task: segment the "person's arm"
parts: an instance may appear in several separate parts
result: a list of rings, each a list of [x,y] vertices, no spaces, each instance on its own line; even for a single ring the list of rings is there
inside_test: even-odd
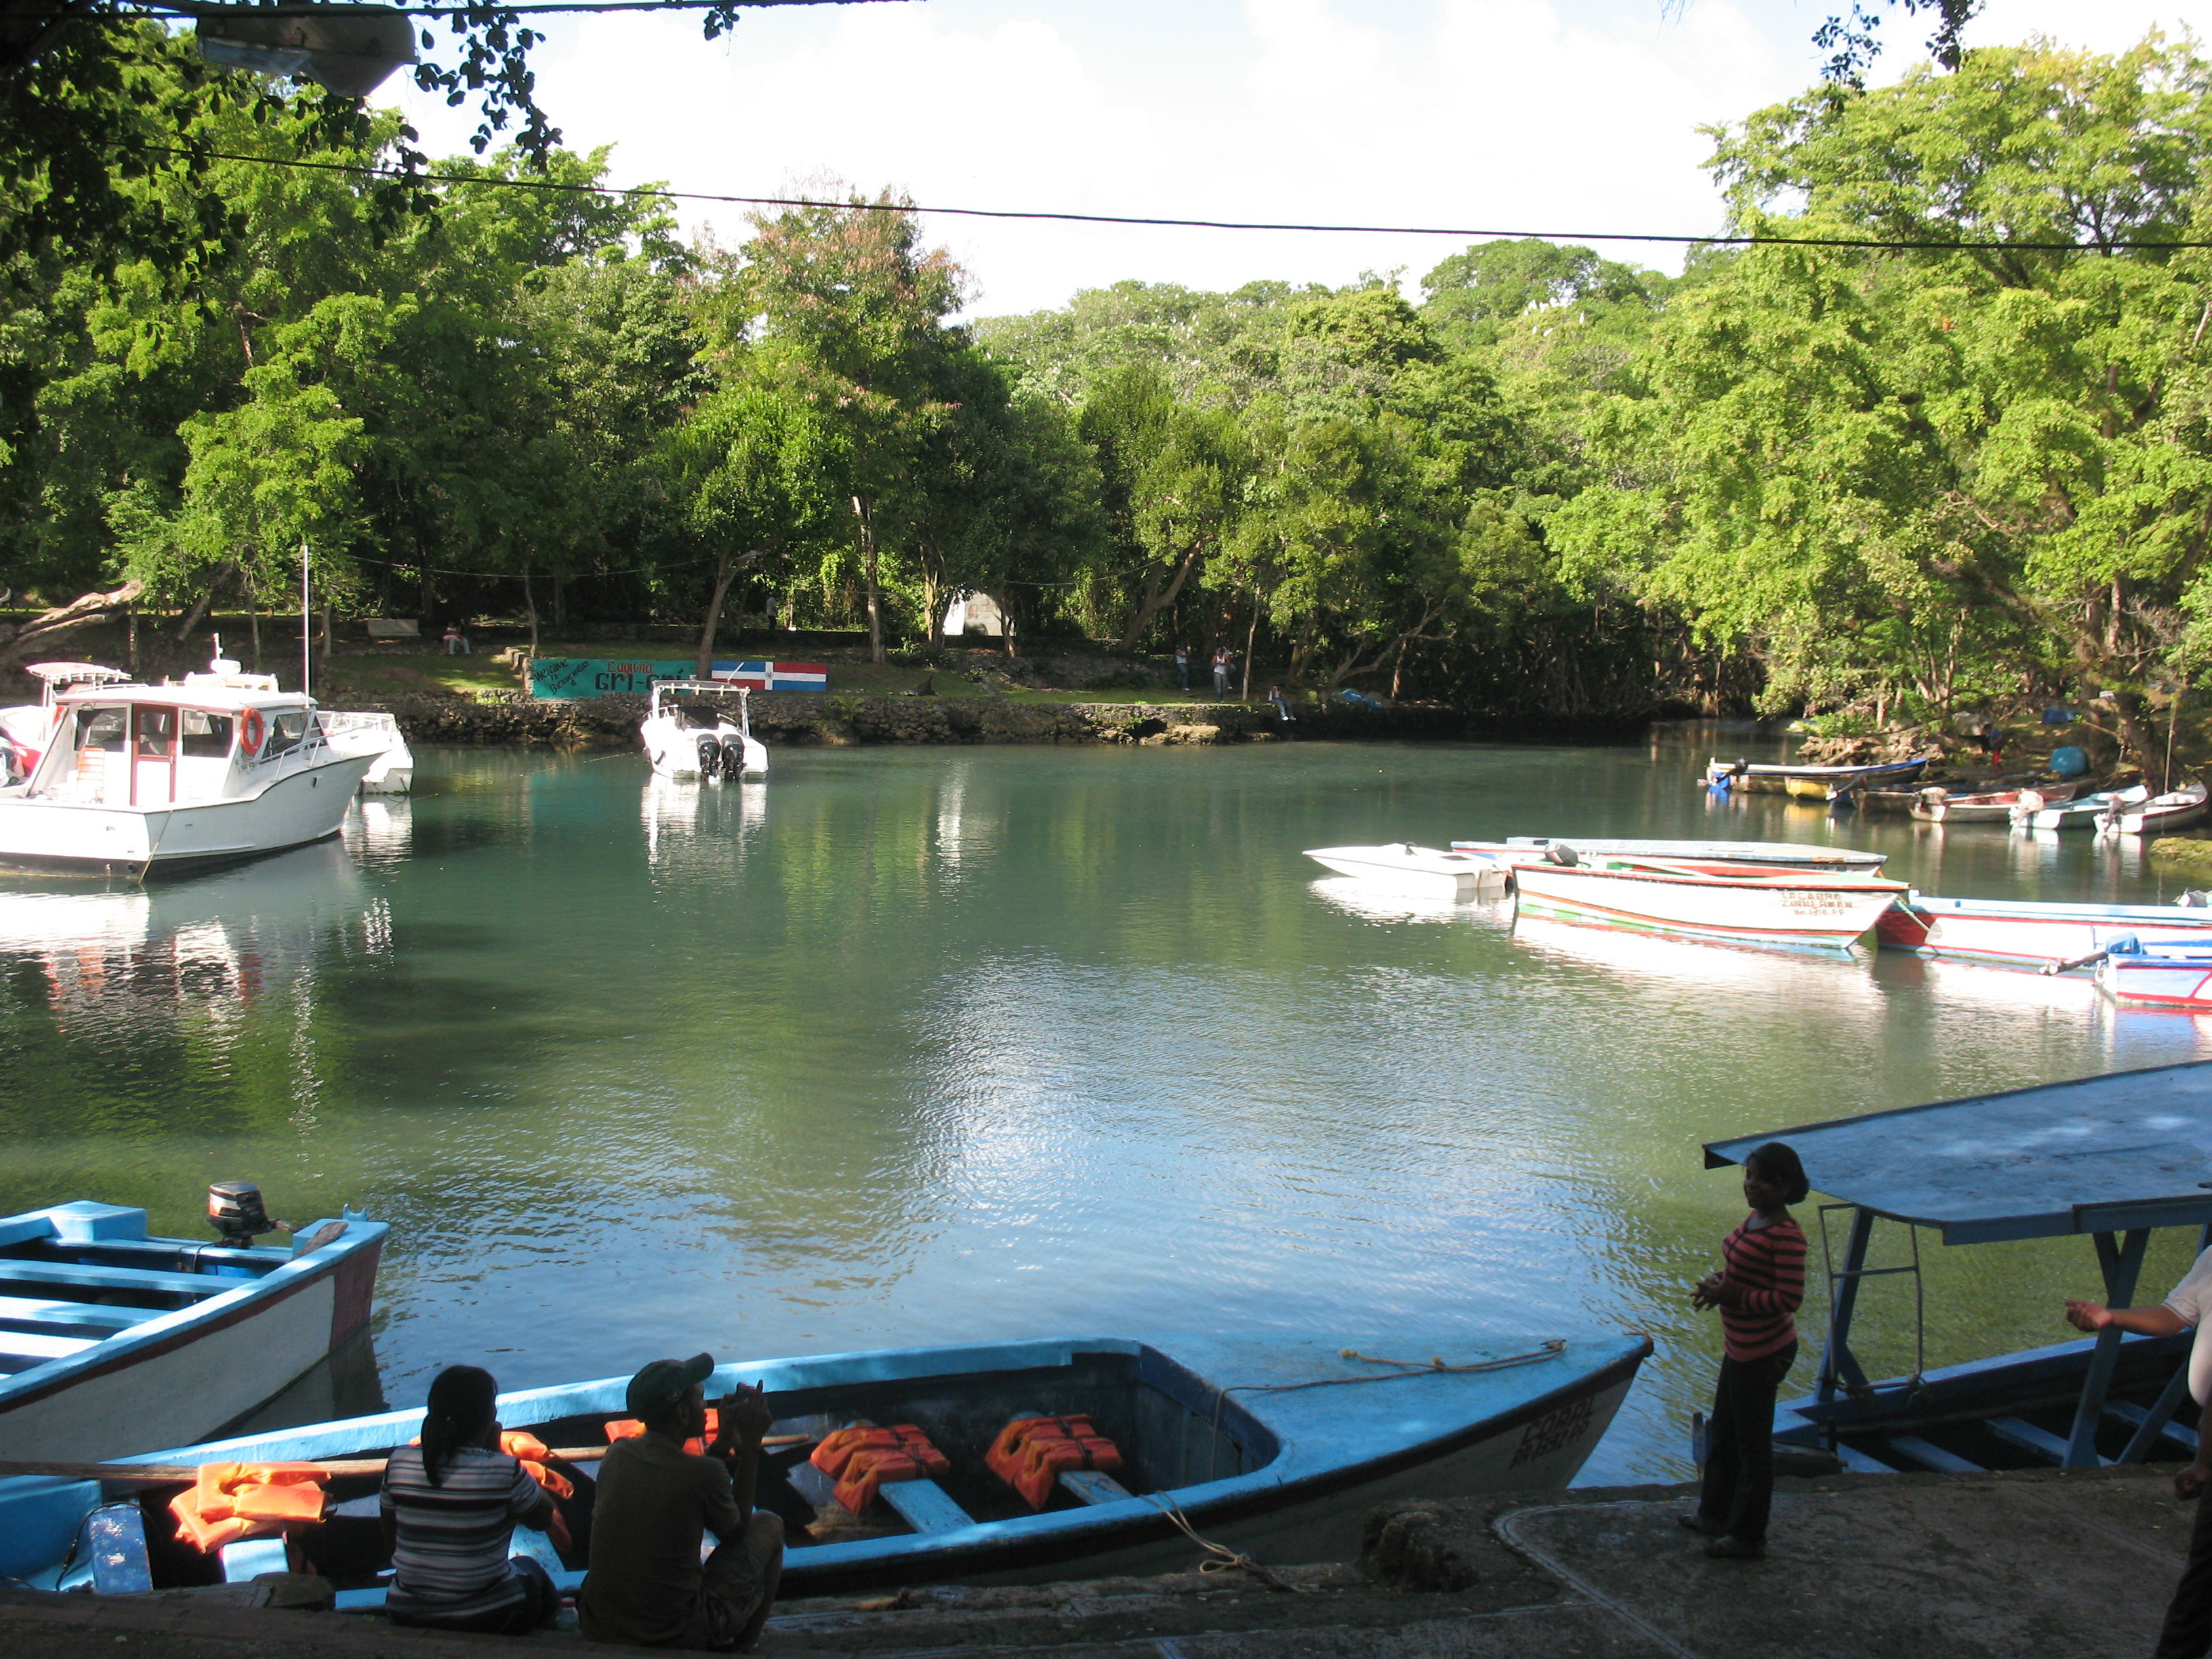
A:
[[[740,1387],[718,1403],[718,1435],[707,1453],[727,1468],[740,1531],[751,1513],[756,1498],[761,1442],[773,1419],[761,1390]],[[717,1536],[728,1542],[731,1537],[716,1528]]]
[[[2066,1319],[2077,1329],[2095,1334],[2111,1327],[2130,1334],[2153,1336],[2172,1335],[2190,1328],[2191,1322],[2164,1304],[2143,1308],[2111,1309],[2090,1301],[2067,1300],[2064,1304]]]

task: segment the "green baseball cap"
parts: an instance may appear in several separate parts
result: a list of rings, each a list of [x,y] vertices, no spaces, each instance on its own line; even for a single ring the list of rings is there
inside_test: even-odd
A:
[[[624,1408],[635,1416],[648,1419],[660,1415],[679,1401],[691,1385],[702,1383],[715,1368],[712,1355],[702,1352],[685,1360],[659,1358],[648,1363],[636,1372],[627,1386]]]

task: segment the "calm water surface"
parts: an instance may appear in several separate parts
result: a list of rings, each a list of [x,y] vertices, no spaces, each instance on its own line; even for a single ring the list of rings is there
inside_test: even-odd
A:
[[[0,890],[0,1212],[84,1194],[147,1206],[161,1229],[197,1236],[208,1179],[258,1178],[276,1212],[303,1222],[349,1200],[392,1222],[374,1341],[389,1395],[411,1404],[441,1364],[481,1359],[513,1388],[619,1372],[665,1351],[756,1356],[994,1336],[1233,1328],[1358,1339],[1396,1331],[1425,1356],[1477,1334],[1543,1336],[1617,1325],[1650,1331],[1660,1350],[1584,1479],[1676,1478],[1717,1352],[1717,1330],[1686,1297],[1741,1212],[1735,1176],[1701,1169],[1700,1141],[1926,1100],[2197,1057],[2212,1030],[2184,1016],[2114,1013],[2086,982],[1869,954],[1829,961],[1513,921],[1510,906],[1379,899],[1298,857],[1310,845],[1540,833],[1834,839],[1889,850],[1893,873],[1944,894],[2154,900],[2160,889],[2135,852],[1881,818],[1848,826],[1772,795],[1717,807],[1690,781],[1702,751],[1662,741],[1627,750],[1283,744],[1219,750],[1018,748],[781,751],[765,786],[658,786],[636,757],[426,751],[414,799],[364,805],[336,844],[141,892],[18,881]],[[2098,1285],[2081,1242],[1929,1252],[1928,1364],[2059,1337],[2057,1302]],[[1877,1358],[1910,1366],[1914,1334],[1906,1280],[1872,1281],[1860,1321]],[[2179,1236],[2157,1243],[2144,1282],[2162,1292],[2189,1248]]]

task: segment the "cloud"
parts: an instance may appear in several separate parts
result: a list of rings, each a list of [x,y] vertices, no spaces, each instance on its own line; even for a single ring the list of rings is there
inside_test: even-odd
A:
[[[612,143],[614,179],[713,192],[777,194],[795,182],[840,178],[871,192],[889,185],[921,203],[1192,217],[1468,227],[1486,230],[1706,232],[1720,221],[1698,126],[1739,117],[1809,84],[1820,58],[1807,41],[1820,9],[1694,0],[1673,17],[1652,0],[1231,0],[1098,9],[1056,0],[931,0],[929,4],[787,8],[748,14],[726,40],[704,45],[691,17],[612,14],[555,26],[539,64],[541,99],[575,149]],[[1215,232],[985,222],[939,216],[928,227],[970,270],[981,313],[1033,309],[1125,276],[1226,288],[1258,277],[1341,283],[1364,270],[1404,266],[1415,277],[1461,244],[1444,239]],[[2038,28],[2108,51],[2139,38],[2151,21],[2202,9],[2143,0],[1995,0],[1971,38],[2016,40]],[[468,126],[410,93],[410,112],[436,148],[459,149]],[[743,209],[687,204],[685,224],[741,235]],[[1911,21],[1891,20],[1889,66],[1898,71],[1917,55]],[[1612,252],[1674,268],[1680,250],[1634,243]]]

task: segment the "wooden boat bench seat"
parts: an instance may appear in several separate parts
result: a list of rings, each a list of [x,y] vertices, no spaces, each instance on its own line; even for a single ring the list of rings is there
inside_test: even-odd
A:
[[[96,1332],[105,1335],[162,1316],[163,1310],[53,1299],[0,1295],[0,1331],[33,1330],[61,1334]]]
[[[58,1358],[70,1358],[97,1345],[104,1336],[72,1337],[13,1331],[0,1331],[0,1370],[11,1373]]]
[[[0,1286],[16,1285],[67,1286],[86,1290],[133,1291],[165,1295],[214,1296],[239,1289],[246,1281],[232,1278],[125,1267],[106,1267],[64,1263],[29,1261],[0,1256]]]
[[[908,1480],[887,1481],[879,1488],[878,1496],[918,1534],[933,1534],[978,1524],[937,1482],[924,1478]]]
[[[1087,1505],[1098,1505],[1126,1500],[1135,1496],[1109,1474],[1099,1470],[1068,1470],[1060,1474],[1057,1483],[1060,1489]]]

